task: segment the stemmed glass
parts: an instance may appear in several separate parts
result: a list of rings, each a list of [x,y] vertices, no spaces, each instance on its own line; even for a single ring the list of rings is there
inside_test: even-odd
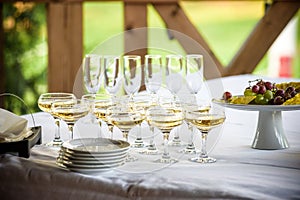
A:
[[[73,129],[76,122],[81,118],[85,116],[89,113],[89,106],[83,101],[78,99],[74,100],[75,99],[71,100],[64,100],[56,101],[52,104],[51,109],[51,111],[55,117],[59,118],[66,122],[68,126],[69,130],[71,134],[71,141],[73,138],[73,133],[74,133]]]
[[[164,140],[164,150],[161,158],[155,161],[155,162],[164,163],[174,163],[178,161],[177,159],[171,157],[168,148],[168,144],[170,132],[172,129],[182,124],[183,120],[183,113],[181,108],[179,104],[175,103],[167,106],[165,105],[161,105],[154,107],[150,108],[147,112],[147,120],[149,124],[153,127],[156,127],[162,131]]]
[[[120,57],[111,55],[107,55],[109,56],[104,56],[103,61],[104,59],[104,86],[107,92],[111,95],[112,95],[112,100],[115,101],[116,95],[120,88],[122,83],[122,67],[121,62],[122,64]]]
[[[101,56],[96,54],[87,54],[83,60],[83,71],[84,83],[88,93],[95,94],[97,93],[100,88],[101,84],[101,76],[103,75],[103,71],[101,66]]]
[[[203,83],[203,56],[199,54],[188,54],[186,57],[186,69],[187,71],[186,76],[186,80],[187,86],[190,92],[193,94],[197,95],[199,91],[200,91]]]
[[[56,124],[55,135],[54,139],[49,143],[46,145],[53,146],[60,146],[63,142],[60,135],[60,119],[53,115],[51,108],[52,104],[56,101],[63,100],[75,100],[76,98],[74,94],[68,93],[43,93],[45,94],[41,94],[38,100],[38,105],[41,110],[50,114],[54,117],[55,123]]]
[[[163,74],[162,63],[162,59],[161,55],[145,55],[144,73],[146,89],[151,95],[152,97],[152,101],[153,103],[157,103],[157,99],[156,95],[162,84]]]
[[[126,92],[129,96],[129,101],[132,102],[134,93],[138,92],[139,89],[141,85],[142,76],[141,57],[137,55],[126,55],[128,56],[123,56],[123,64],[124,84],[124,88]]]
[[[166,72],[165,70],[166,76],[166,85],[170,92],[172,93],[173,97],[173,102],[179,101],[177,99],[177,95],[181,88],[183,84],[186,70],[185,71],[185,67],[183,64],[183,57],[180,55],[167,55],[166,58]],[[175,131],[174,136],[174,137],[171,142],[172,147],[173,146],[181,146],[181,142],[178,131]]]
[[[202,102],[198,104],[197,102],[195,103],[196,102],[192,103],[185,103],[181,104],[183,105],[184,114],[186,115],[186,113],[191,112],[208,113],[211,107],[211,105],[210,104],[206,102]],[[196,148],[193,141],[194,133],[194,127],[190,121],[185,120],[187,124],[190,135],[189,139],[188,137],[188,142],[187,146],[183,149],[178,152],[180,152],[188,154],[193,154],[197,153]]]
[[[198,128],[201,132],[202,145],[200,154],[196,157],[188,159],[193,162],[204,163],[212,163],[216,162],[216,159],[208,156],[206,148],[206,142],[208,134],[211,130],[221,125],[225,120],[225,114],[223,110],[219,108],[215,107],[213,107],[208,111],[210,112],[187,111],[185,117],[185,119],[189,122],[194,126]]]
[[[145,118],[144,111],[141,107],[133,107],[127,104],[128,105],[123,105],[119,105],[111,106],[107,111],[108,115],[108,119],[110,123],[117,127],[122,131],[124,140],[128,142],[128,134],[131,129],[137,125],[141,124]],[[133,161],[137,159],[131,156],[128,156],[126,160],[129,161]]]
[[[90,112],[94,114],[97,119],[99,124],[100,130],[98,133],[98,138],[103,137],[102,130],[103,126],[103,122],[107,123],[108,126],[107,114],[107,110],[111,105],[112,107],[113,103],[110,95],[106,94],[85,94],[87,95],[83,95],[81,99],[87,103],[89,105],[93,105],[93,107],[90,107]]]

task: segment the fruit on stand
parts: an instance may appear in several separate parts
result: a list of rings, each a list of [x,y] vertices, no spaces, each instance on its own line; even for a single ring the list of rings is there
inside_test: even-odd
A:
[[[243,95],[239,96],[234,96],[228,91],[224,92],[223,98],[226,102],[236,104],[244,104],[267,105],[285,105],[300,104],[300,82],[293,82],[276,84],[268,81],[264,81],[261,79],[257,79],[249,82],[249,86],[244,90]]]

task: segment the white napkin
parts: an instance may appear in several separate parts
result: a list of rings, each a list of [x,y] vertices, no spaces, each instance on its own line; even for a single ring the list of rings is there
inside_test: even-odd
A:
[[[27,128],[27,120],[8,111],[0,108],[0,142],[6,141],[5,142],[19,141],[32,135],[34,133],[29,129],[31,128]]]

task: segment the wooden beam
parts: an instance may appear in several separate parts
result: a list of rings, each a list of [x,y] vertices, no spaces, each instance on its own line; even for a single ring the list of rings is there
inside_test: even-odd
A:
[[[166,24],[166,26],[170,31],[171,35],[178,40],[187,53],[199,53],[204,55],[204,64],[205,66],[204,75],[206,79],[216,78],[221,76],[223,72],[223,67],[210,48],[198,31],[197,29],[190,21],[179,4],[177,3],[163,4],[159,4],[153,3],[154,8],[156,9]],[[193,40],[194,42],[190,42]]]
[[[0,94],[5,92],[5,76],[4,59],[4,33],[3,26],[1,23],[0,30]],[[3,5],[4,4],[0,3],[0,21],[3,22]],[[0,107],[3,108],[4,104],[4,97],[0,98]]]
[[[81,72],[80,68],[83,54],[83,36],[82,3],[74,3],[70,4],[64,3],[50,3],[48,6],[47,18],[48,36],[48,41],[49,53],[48,60],[49,64],[48,69],[48,90],[51,92],[74,92],[72,89],[76,89],[75,93],[78,93],[78,96],[82,94],[82,88],[73,88],[77,74]],[[78,76],[81,83],[77,85],[82,85],[82,82],[80,74]]]
[[[263,57],[267,52],[270,47],[288,23],[297,12],[300,6],[300,1],[295,2],[283,1],[273,3],[263,18],[259,22],[248,38],[232,60],[229,64],[224,73],[224,76],[252,73]]]
[[[124,37],[124,54],[140,55],[142,59],[142,63],[144,63],[144,57],[147,53],[148,40],[147,27],[147,4],[142,4],[130,3],[124,2],[124,28],[125,32]],[[144,78],[142,81],[142,85],[140,89],[140,90],[144,90],[145,89]],[[144,73],[144,70],[141,72]]]

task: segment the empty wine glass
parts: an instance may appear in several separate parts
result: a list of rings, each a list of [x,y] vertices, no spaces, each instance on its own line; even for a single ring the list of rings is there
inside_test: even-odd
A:
[[[60,135],[60,119],[53,115],[51,108],[52,104],[56,101],[63,100],[72,100],[76,99],[75,95],[70,93],[43,93],[45,94],[41,94],[38,100],[38,105],[41,110],[50,114],[54,117],[55,123],[56,124],[55,135],[54,139],[49,143],[46,145],[53,146],[60,146],[63,142]]]
[[[73,133],[74,133],[73,129],[76,122],[81,118],[85,116],[89,113],[89,106],[83,101],[78,99],[74,100],[75,99],[71,100],[64,100],[56,101],[52,104],[51,109],[51,111],[55,117],[59,118],[66,122],[68,126],[70,133],[71,137],[71,141],[73,138]]]
[[[100,88],[101,84],[101,76],[103,75],[101,61],[101,57],[100,55],[92,54],[87,54],[83,60],[83,71],[84,83],[88,93],[95,94],[97,93]]]
[[[121,62],[122,64],[120,57],[111,55],[109,56],[104,56],[104,86],[107,92],[112,95],[113,102],[115,100],[117,92],[118,92],[121,86],[122,82],[122,71]]]
[[[157,96],[156,98],[157,93],[160,88],[162,84],[163,74],[162,63],[162,59],[161,55],[145,55],[144,73],[146,89],[151,95],[152,97],[152,102],[155,103],[157,102]]]
[[[129,95],[130,101],[133,101],[133,97],[134,93],[138,92],[140,88],[142,79],[142,72],[141,61],[141,57],[137,55],[126,55],[128,56],[123,56],[123,60],[124,62],[123,66],[124,82],[124,88],[127,94]]]
[[[184,80],[185,72],[185,68],[183,64],[183,59],[181,55],[167,55],[166,58],[166,68],[165,72],[166,76],[166,85],[168,89],[172,94],[175,102],[177,101],[177,94],[180,90],[182,87]]]
[[[203,56],[199,54],[188,54],[186,57],[186,80],[187,86],[190,92],[193,94],[197,95],[198,93],[201,89],[203,82]]]
[[[224,111],[220,108],[212,107],[208,112],[188,111],[186,112],[185,119],[201,131],[201,133],[202,145],[200,154],[196,157],[189,159],[191,161],[201,163],[212,163],[216,162],[216,159],[208,156],[206,148],[206,142],[208,134],[211,130],[221,125],[225,120],[225,115]]]
[[[147,112],[146,118],[148,122],[152,127],[156,127],[161,130],[163,134],[164,142],[164,150],[162,155],[160,159],[159,159],[154,162],[165,163],[174,163],[178,161],[177,159],[171,157],[168,148],[168,144],[170,132],[172,129],[182,124],[183,120],[183,115],[182,110],[179,104],[170,104],[172,105],[164,106],[166,105],[161,105],[154,107],[150,108]]]

